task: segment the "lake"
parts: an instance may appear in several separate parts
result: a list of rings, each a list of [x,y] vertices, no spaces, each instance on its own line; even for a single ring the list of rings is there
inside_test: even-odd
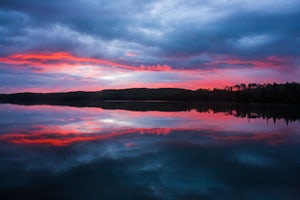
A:
[[[151,199],[273,199],[300,199],[300,106],[203,104],[194,106],[164,103],[116,102],[103,106],[85,106],[25,105],[0,104],[0,199]]]

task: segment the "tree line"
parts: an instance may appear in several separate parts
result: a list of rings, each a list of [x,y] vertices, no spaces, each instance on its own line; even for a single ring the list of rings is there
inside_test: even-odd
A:
[[[296,104],[300,104],[300,84],[295,82],[289,83],[288,82],[284,84],[272,83],[274,84],[259,84],[253,83],[230,86],[220,89],[216,88],[212,90],[206,89],[191,90],[176,88],[160,88],[156,89],[142,88],[137,88],[113,90],[105,90],[94,92],[84,92],[80,91],[76,92],[56,93],[26,93],[4,94],[0,94],[0,102],[10,102],[12,103],[17,102],[26,104],[26,102],[33,103],[53,103],[62,104],[68,102],[93,100],[98,101],[172,101],[195,102],[203,101],[212,102],[230,102],[253,103],[275,103]]]

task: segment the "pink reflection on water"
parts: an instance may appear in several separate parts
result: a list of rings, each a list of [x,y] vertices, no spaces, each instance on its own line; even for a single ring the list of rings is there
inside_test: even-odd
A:
[[[100,108],[85,108],[50,106],[28,106],[8,105],[0,105],[1,114],[4,119],[1,124],[0,141],[3,141],[16,144],[67,146],[77,142],[104,140],[125,136],[129,137],[134,134],[140,136],[152,135],[171,136],[175,132],[180,132],[183,136],[192,132],[195,139],[209,138],[211,144],[228,144],[252,141],[260,141],[271,145],[282,144],[299,143],[299,134],[297,131],[299,127],[296,121],[288,126],[281,119],[275,124],[269,123],[265,120],[260,118],[251,119],[235,117],[229,113],[214,113],[210,110],[206,112],[198,112],[194,110],[187,112],[161,112],[155,111],[139,112],[120,110],[104,110]],[[4,116],[8,115],[15,120],[11,121]],[[19,119],[14,116],[22,114]]]

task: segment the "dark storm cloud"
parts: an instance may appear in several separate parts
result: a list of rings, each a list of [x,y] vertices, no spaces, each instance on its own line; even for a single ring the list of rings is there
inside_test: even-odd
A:
[[[292,54],[299,55],[299,50],[295,47],[299,47],[297,33],[299,33],[300,29],[298,21],[300,18],[300,13],[281,17],[277,16],[267,16],[261,15],[257,16],[248,14],[236,14],[227,19],[221,21],[211,27],[193,27],[192,24],[183,24],[179,26],[178,31],[171,33],[165,43],[166,52],[172,55],[173,53],[180,52],[187,54],[211,52],[224,54],[225,53],[230,53],[246,55],[261,53],[269,55],[272,54],[284,54],[290,55]],[[280,48],[276,46],[280,44]]]
[[[175,1],[140,1],[128,0],[119,2],[111,1],[46,1],[31,0],[27,1],[15,0],[3,0],[1,4],[1,46],[7,49],[1,48],[0,53],[4,54],[23,51],[67,51],[79,54],[119,60],[132,64],[141,64],[150,65],[162,63],[171,65],[176,68],[206,68],[203,64],[208,61],[201,58],[213,54],[233,54],[239,57],[253,59],[262,58],[270,55],[287,56],[299,56],[300,38],[299,40],[300,27],[298,20],[300,16],[300,1],[266,1],[262,2],[250,1],[233,1],[229,2],[221,1],[194,1],[184,2],[179,0]],[[137,53],[137,58],[128,58],[124,55],[129,52]],[[176,63],[173,57],[177,58]]]

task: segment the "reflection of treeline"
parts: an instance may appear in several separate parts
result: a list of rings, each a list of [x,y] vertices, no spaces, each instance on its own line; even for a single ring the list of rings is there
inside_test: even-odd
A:
[[[300,83],[272,84],[258,84],[252,83],[247,85],[243,84],[237,85],[223,89],[218,89],[210,90],[204,89],[194,90],[196,91],[190,90],[174,88],[163,88],[155,89],[139,88],[116,90],[106,90],[95,92],[79,92],[57,93],[23,93],[0,95],[0,102],[41,102],[54,101],[63,103],[66,102],[82,100],[94,100],[98,101],[113,100],[144,100],[153,101],[157,100],[164,101],[192,101],[196,102],[201,101],[236,102],[259,103],[300,103]]]
[[[280,104],[242,103],[202,102],[176,102],[172,101],[166,102],[132,101],[72,101],[67,101],[53,100],[41,101],[35,100],[37,101],[16,101],[10,103],[14,103],[24,105],[39,105],[43,104],[54,105],[62,105],[80,107],[96,107],[104,109],[113,110],[145,111],[177,112],[181,112],[195,110],[200,113],[223,113],[234,116],[239,117],[251,119],[254,118],[261,118],[274,121],[274,124],[278,120],[285,120],[286,124],[292,121],[300,121],[300,104]]]
[[[273,120],[274,124],[278,120],[284,119],[287,124],[291,121],[300,121],[300,105],[275,104],[255,104],[235,103],[211,103],[206,105],[202,104],[195,109],[199,112],[207,112],[220,113],[224,113],[238,117],[246,118],[251,119],[258,118],[262,118],[268,120]]]
[[[300,105],[278,104],[253,104],[237,103],[199,102],[98,102],[98,107],[105,109],[119,109],[135,111],[170,111],[174,112],[179,111],[190,111],[194,109],[198,112],[203,113],[224,113],[238,117],[251,119],[258,118],[269,119],[274,121],[284,119],[288,123],[291,121],[300,121]]]

